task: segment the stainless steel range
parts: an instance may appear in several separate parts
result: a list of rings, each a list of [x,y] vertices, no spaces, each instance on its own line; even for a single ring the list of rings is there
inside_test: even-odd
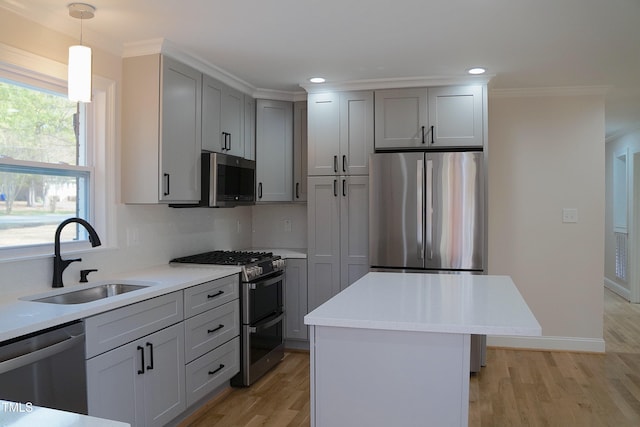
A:
[[[249,386],[284,358],[284,314],[283,293],[285,260],[269,252],[235,251],[213,251],[170,260],[174,263],[180,263],[226,265],[236,265],[242,267],[240,290],[241,318],[241,355],[240,372],[230,381],[233,386]]]

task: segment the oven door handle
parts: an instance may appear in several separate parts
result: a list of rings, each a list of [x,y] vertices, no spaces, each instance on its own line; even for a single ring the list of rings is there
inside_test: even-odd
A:
[[[265,322],[248,328],[250,333],[257,333],[262,331],[273,326],[274,325],[282,321],[284,317],[284,311],[283,311],[276,317],[270,320],[265,321]]]
[[[264,288],[270,286],[283,280],[284,273],[281,273],[276,276],[263,280],[262,280],[256,282],[248,283],[249,287],[249,289],[254,290],[258,288]]]

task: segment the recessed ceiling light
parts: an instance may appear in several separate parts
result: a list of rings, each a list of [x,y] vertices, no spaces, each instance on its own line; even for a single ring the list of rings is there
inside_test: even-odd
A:
[[[475,67],[467,70],[468,73],[474,75],[482,74],[486,72],[486,69],[481,67]]]
[[[325,79],[321,77],[314,77],[309,79],[309,81],[312,83],[324,83],[325,81]]]

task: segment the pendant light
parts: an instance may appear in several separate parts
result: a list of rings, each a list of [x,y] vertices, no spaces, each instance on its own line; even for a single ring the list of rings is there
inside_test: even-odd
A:
[[[94,17],[95,7],[84,3],[71,3],[68,7],[70,16],[81,20],[80,34],[80,45],[69,46],[68,79],[68,97],[71,101],[78,102],[91,102],[92,70],[92,53],[90,47],[82,45],[82,21],[86,19],[90,19]]]

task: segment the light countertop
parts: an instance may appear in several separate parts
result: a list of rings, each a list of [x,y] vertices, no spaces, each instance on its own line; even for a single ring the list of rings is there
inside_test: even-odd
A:
[[[19,403],[0,400],[0,426],[7,427],[42,426],[73,427],[126,427],[131,424],[110,420],[74,413]]]
[[[281,256],[282,258],[307,259],[307,254],[306,249],[292,248],[252,248],[248,250],[266,252],[271,252],[275,255]]]
[[[0,301],[0,341],[3,341],[76,320],[81,319],[110,310],[183,289],[202,283],[241,272],[240,267],[232,266],[176,265],[170,264],[152,267],[116,275],[111,279],[92,282],[81,285],[73,285],[59,289],[20,298],[12,297],[6,297]],[[53,295],[97,285],[102,283],[120,283],[145,284],[150,286],[143,289],[82,304],[53,304],[24,300]]]
[[[305,324],[309,325],[389,330],[471,334],[541,336],[542,329],[509,276],[435,274],[371,272],[305,316]]]

